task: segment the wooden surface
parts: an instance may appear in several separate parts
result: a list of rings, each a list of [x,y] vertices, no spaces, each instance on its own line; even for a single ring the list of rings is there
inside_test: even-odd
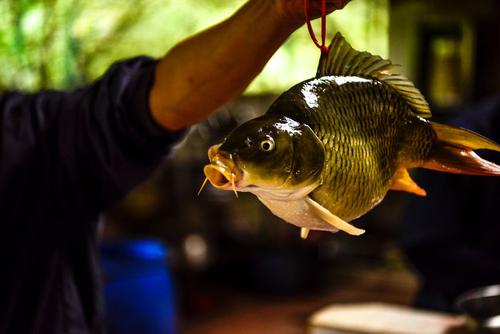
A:
[[[311,316],[309,324],[311,334],[329,334],[346,333],[375,334],[379,333],[390,334],[446,334],[452,329],[459,327],[465,327],[467,323],[465,317],[434,312],[418,310],[405,306],[382,303],[360,303],[334,304],[326,307],[316,312]]]
[[[417,284],[415,277],[406,272],[394,272],[381,270],[375,271],[367,271],[361,270],[342,274],[343,277],[336,276],[335,281],[327,290],[306,296],[284,297],[273,297],[262,295],[236,295],[230,294],[227,301],[224,305],[196,317],[186,317],[181,320],[181,333],[186,334],[294,334],[306,334],[308,319],[313,313],[323,307],[335,303],[368,302],[378,301],[402,305],[409,305],[413,298]]]

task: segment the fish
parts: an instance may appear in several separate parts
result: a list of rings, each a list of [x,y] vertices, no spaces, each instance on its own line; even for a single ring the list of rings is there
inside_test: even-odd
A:
[[[237,192],[251,192],[275,215],[287,222],[300,227],[302,238],[306,238],[310,230],[318,230],[336,232],[340,230],[352,235],[362,235],[365,231],[351,222],[365,214],[381,202],[389,190],[405,191],[420,196],[426,196],[426,191],[412,179],[409,170],[417,167],[451,173],[491,176],[500,176],[500,166],[479,157],[473,150],[482,149],[500,151],[500,145],[472,131],[431,121],[431,112],[427,100],[409,79],[395,71],[398,67],[388,60],[365,51],[355,50],[338,32],[332,40],[328,53],[321,55],[316,76],[295,85],[278,97],[264,115],[245,122],[229,133],[221,143],[211,146],[208,151],[209,163],[203,168],[206,178],[215,188]]]

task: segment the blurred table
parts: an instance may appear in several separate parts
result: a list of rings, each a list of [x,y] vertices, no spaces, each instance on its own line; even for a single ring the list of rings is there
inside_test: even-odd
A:
[[[418,283],[413,275],[404,271],[370,270],[360,269],[358,270],[340,271],[332,275],[331,283],[326,290],[312,294],[300,296],[276,296],[249,294],[236,294],[226,291],[221,291],[221,298],[226,300],[225,305],[204,314],[181,319],[181,334],[260,334],[264,333],[283,334],[302,334],[306,333],[310,316],[315,312],[324,307],[333,303],[383,302],[401,305],[410,305]]]
[[[383,303],[350,303],[348,304],[336,304],[328,306],[314,313],[311,317],[309,322],[308,333],[313,334],[375,334],[379,333],[390,334],[424,334],[468,333],[467,328],[467,322],[466,317],[427,311],[419,310],[409,307],[398,305]]]

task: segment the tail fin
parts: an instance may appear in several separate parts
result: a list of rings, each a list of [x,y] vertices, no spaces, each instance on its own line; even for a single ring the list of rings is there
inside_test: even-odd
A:
[[[454,127],[432,122],[431,124],[437,136],[437,139],[433,147],[430,155],[427,161],[421,166],[425,168],[452,173],[463,174],[491,176],[500,176],[500,166],[479,157],[473,150],[478,149],[487,149],[500,152],[500,145],[484,137],[469,130]]]

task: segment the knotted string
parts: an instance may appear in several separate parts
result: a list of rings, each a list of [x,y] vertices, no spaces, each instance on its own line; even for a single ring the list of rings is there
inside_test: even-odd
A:
[[[322,53],[327,54],[328,52],[328,48],[326,45],[326,16],[327,12],[326,7],[326,0],[322,0],[321,5],[321,45],[317,39],[312,27],[311,22],[309,18],[309,0],[304,0],[304,8],[305,18],[308,30],[311,37],[315,45],[320,49]]]

